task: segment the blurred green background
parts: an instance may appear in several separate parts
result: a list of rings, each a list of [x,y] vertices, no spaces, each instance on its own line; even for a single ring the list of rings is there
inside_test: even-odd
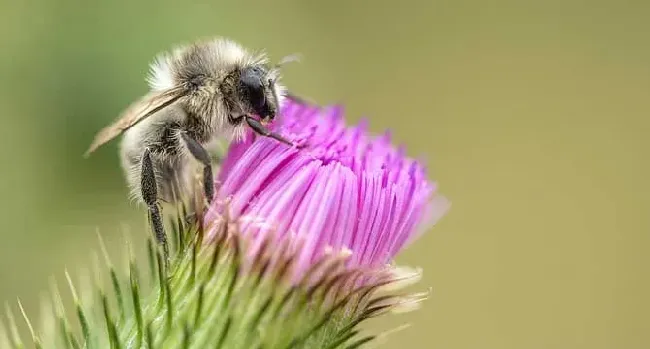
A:
[[[650,348],[650,165],[650,3],[646,1],[367,1],[157,1],[3,0],[0,4],[0,190],[2,194],[0,242],[0,300],[23,299],[29,312],[36,314],[38,296],[47,288],[49,275],[60,277],[65,266],[74,271],[87,266],[97,245],[95,231],[99,227],[114,252],[123,245],[121,226],[128,225],[134,235],[143,232],[144,214],[128,201],[114,142],[86,161],[81,157],[95,132],[147,89],[144,78],[153,55],[177,43],[214,35],[228,36],[254,49],[266,49],[274,60],[294,52],[303,53],[303,63],[286,68],[285,81],[291,89],[325,104],[344,101],[352,122],[369,115],[373,131],[394,128],[395,140],[406,144],[411,155],[427,157],[431,174],[454,204],[447,218],[401,255],[398,262],[425,267],[425,278],[419,287],[432,287],[432,295],[419,312],[388,318],[372,325],[382,329],[408,321],[414,326],[389,337],[383,348]]]

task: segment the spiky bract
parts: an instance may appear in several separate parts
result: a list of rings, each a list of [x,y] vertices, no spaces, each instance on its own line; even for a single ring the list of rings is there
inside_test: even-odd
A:
[[[187,224],[184,219],[176,219],[170,226],[176,237],[174,252],[167,271],[161,255],[149,239],[149,266],[146,273],[130,252],[129,274],[122,278],[106,256],[108,271],[102,273],[110,286],[107,290],[102,285],[100,272],[96,272],[94,286],[76,289],[66,272],[74,303],[74,310],[65,312],[58,290],[53,290],[52,312],[43,316],[48,328],[34,329],[28,321],[33,346],[39,348],[112,348],[267,348],[271,349],[308,348],[355,348],[371,341],[375,336],[361,334],[358,325],[365,320],[402,306],[408,307],[423,300],[424,294],[400,295],[381,291],[418,278],[418,273],[404,273],[402,269],[387,266],[381,269],[351,269],[346,266],[347,251],[331,251],[311,266],[300,280],[293,280],[289,277],[298,260],[288,247],[288,241],[269,236],[252,257],[244,255],[249,243],[240,233],[237,220],[221,224],[213,241],[204,240],[204,229],[196,224]],[[16,318],[9,309],[7,320],[7,331],[0,331],[0,344],[8,348],[24,348],[24,340],[20,338]]]

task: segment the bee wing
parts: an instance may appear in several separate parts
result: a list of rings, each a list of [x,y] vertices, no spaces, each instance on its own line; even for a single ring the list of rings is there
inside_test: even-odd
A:
[[[87,157],[99,147],[108,142],[136,124],[141,121],[152,115],[156,112],[170,105],[175,102],[180,98],[184,96],[184,89],[179,86],[159,91],[153,91],[141,98],[126,109],[115,122],[99,131],[84,156]]]

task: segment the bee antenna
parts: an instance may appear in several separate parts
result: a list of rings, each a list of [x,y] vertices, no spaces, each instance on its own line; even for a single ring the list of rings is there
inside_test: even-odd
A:
[[[285,65],[289,63],[298,62],[301,60],[301,55],[297,53],[289,55],[288,55],[284,57],[270,69],[267,76],[270,75],[274,75],[278,73],[284,66]],[[274,77],[269,79],[269,84],[273,84],[277,82],[278,78],[277,76]]]
[[[285,65],[289,63],[297,62],[301,62],[300,61],[302,57],[300,54],[296,53],[294,54],[288,55],[282,58],[274,67],[274,69],[280,69]]]

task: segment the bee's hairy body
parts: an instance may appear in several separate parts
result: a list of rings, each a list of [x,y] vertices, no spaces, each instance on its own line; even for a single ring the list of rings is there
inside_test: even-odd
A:
[[[116,121],[98,132],[86,153],[87,156],[102,145],[120,135],[124,135],[120,148],[121,163],[133,197],[147,205],[154,232],[168,257],[165,231],[159,206],[159,200],[171,203],[187,199],[196,202],[195,169],[203,168],[202,179],[203,195],[209,203],[214,195],[211,159],[205,147],[218,138],[229,140],[237,140],[243,138],[247,126],[262,136],[270,137],[288,145],[295,145],[282,136],[267,129],[262,122],[274,119],[283,101],[285,90],[278,82],[281,62],[270,68],[264,55],[252,55],[236,43],[222,37],[177,48],[170,53],[161,55],[151,67],[149,82],[151,91],[126,109]]]
[[[178,106],[173,106],[161,111],[126,131],[120,147],[120,156],[127,182],[131,190],[132,197],[141,200],[141,161],[145,150],[149,150],[156,177],[158,197],[163,201],[172,203],[187,195],[191,184],[192,160],[185,150],[180,136],[181,132],[188,132],[191,136],[202,144],[206,144],[210,133],[205,125],[201,126],[197,133],[187,126],[201,122],[194,117],[188,116],[184,109]]]
[[[188,92],[175,103],[158,111],[125,131],[120,150],[121,161],[133,197],[142,200],[141,179],[142,160],[145,150],[149,151],[156,178],[158,198],[171,203],[189,195],[193,184],[196,162],[188,151],[181,134],[185,134],[205,147],[217,137],[233,140],[242,138],[247,127],[244,116],[259,112],[250,104],[245,90],[240,87],[241,74],[246,69],[262,67],[266,62],[264,56],[253,56],[236,43],[223,39],[209,40],[174,50],[171,54],[160,56],[153,65],[149,83],[153,91],[167,89],[173,86],[181,86]],[[259,116],[273,118],[283,98],[284,89],[276,81],[278,77],[274,71],[266,72],[265,82],[273,81],[263,93],[268,114]]]

